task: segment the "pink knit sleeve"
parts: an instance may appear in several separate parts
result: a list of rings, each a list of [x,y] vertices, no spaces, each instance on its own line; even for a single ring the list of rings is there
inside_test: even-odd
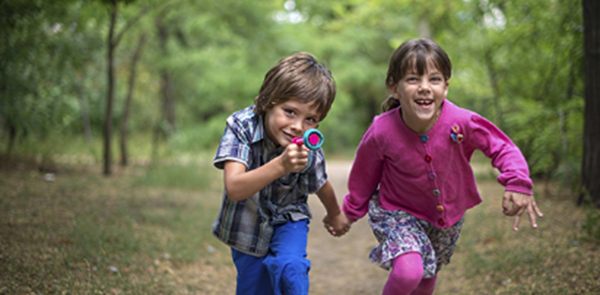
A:
[[[374,124],[366,132],[358,147],[353,165],[350,174],[348,182],[348,188],[349,192],[344,198],[342,209],[351,221],[355,221],[363,217],[368,211],[368,204],[372,196],[377,188],[381,178],[382,162],[382,158],[379,145],[376,138],[376,134]]]
[[[492,166],[498,169],[501,172],[497,179],[499,183],[505,187],[507,191],[512,191],[532,195],[533,184],[529,176],[529,170],[527,162],[520,150],[505,133],[488,120],[478,115],[473,115],[470,123],[473,137],[473,142],[477,144],[477,149],[481,150],[486,156],[492,160]]]

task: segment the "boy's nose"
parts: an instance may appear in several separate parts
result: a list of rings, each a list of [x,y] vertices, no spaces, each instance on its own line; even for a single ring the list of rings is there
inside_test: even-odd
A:
[[[291,129],[294,131],[301,132],[303,129],[303,124],[302,120],[295,120],[289,125],[291,125]]]

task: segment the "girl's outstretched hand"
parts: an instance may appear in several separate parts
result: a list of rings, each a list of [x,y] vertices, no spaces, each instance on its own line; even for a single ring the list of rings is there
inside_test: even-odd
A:
[[[520,222],[521,216],[526,211],[528,215],[533,228],[537,228],[536,215],[540,218],[544,216],[537,206],[534,197],[529,195],[524,194],[510,191],[505,191],[503,198],[503,213],[508,216],[516,216],[513,228],[514,231],[518,231],[518,227]]]

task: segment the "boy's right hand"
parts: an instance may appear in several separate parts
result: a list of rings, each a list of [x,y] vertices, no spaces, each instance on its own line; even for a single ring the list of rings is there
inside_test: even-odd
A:
[[[331,216],[327,215],[324,217],[323,222],[325,227],[332,236],[340,237],[347,233],[350,229],[352,223],[344,213],[341,212],[335,216]]]
[[[284,169],[287,172],[299,172],[305,167],[308,162],[308,148],[292,143],[286,147],[285,151],[281,154],[281,158]]]

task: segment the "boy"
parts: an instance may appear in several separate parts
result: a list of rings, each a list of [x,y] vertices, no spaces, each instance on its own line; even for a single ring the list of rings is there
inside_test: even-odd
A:
[[[349,229],[350,223],[340,209],[332,187],[327,178],[324,158],[321,148],[310,152],[306,147],[290,143],[294,137],[301,137],[306,130],[318,127],[319,122],[325,118],[335,98],[335,84],[329,71],[317,63],[315,57],[308,53],[300,52],[279,61],[266,75],[254,105],[233,114],[228,118],[224,134],[214,160],[214,166],[224,170],[224,182],[225,190],[221,209],[212,229],[214,235],[232,248],[232,257],[238,272],[236,294],[285,294],[289,295],[308,294],[310,261],[306,257],[308,222],[312,216],[307,203],[308,194],[316,192],[328,213],[323,221],[332,235],[341,236]]]

